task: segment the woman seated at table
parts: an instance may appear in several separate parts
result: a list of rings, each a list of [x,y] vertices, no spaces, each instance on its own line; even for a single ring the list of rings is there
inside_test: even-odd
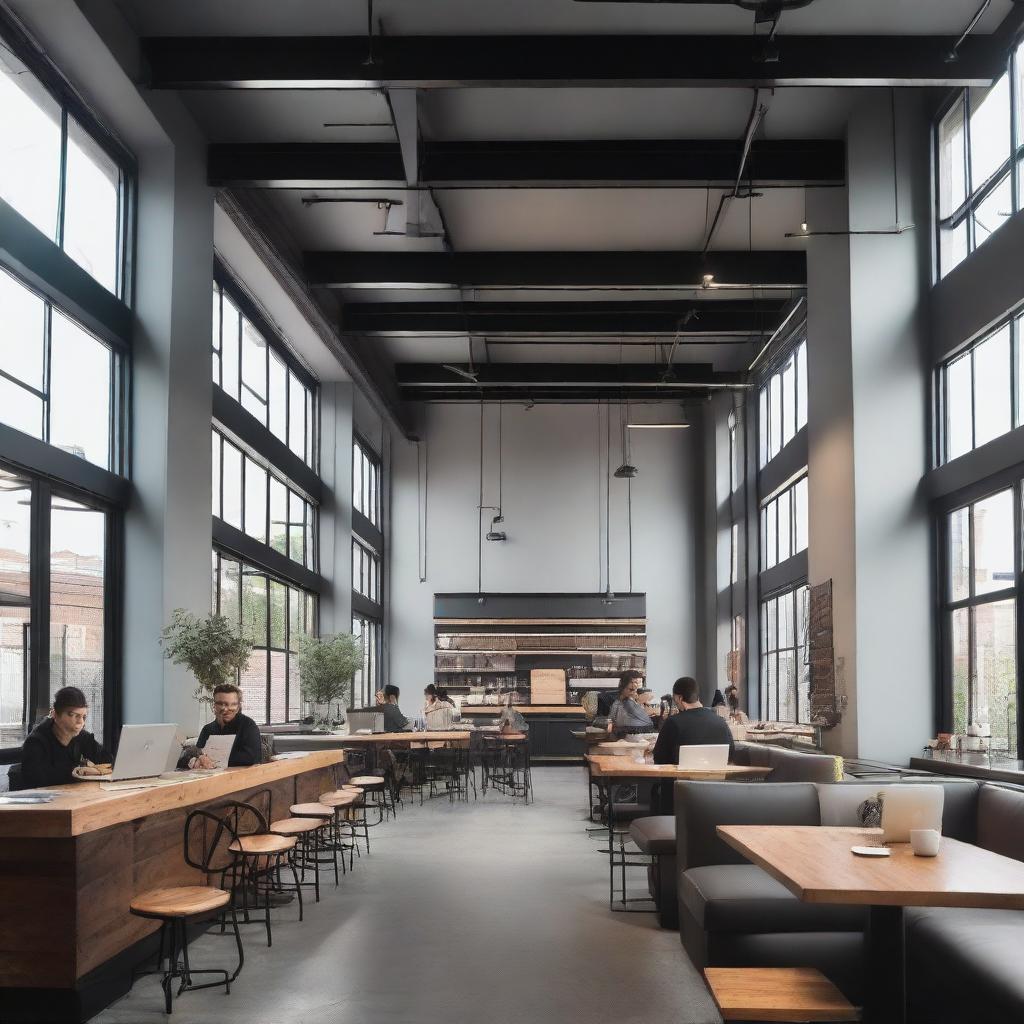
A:
[[[26,789],[71,783],[73,768],[93,769],[97,765],[111,765],[112,755],[84,728],[88,714],[87,698],[79,688],[68,686],[57,691],[48,717],[32,731],[23,745],[21,763],[9,774],[11,789]]]
[[[428,697],[424,707],[424,718],[425,726],[428,731],[445,731],[450,728],[454,719],[454,704],[443,687],[435,687],[432,683],[426,690]],[[432,695],[428,691],[433,691]]]
[[[654,731],[649,711],[637,701],[636,696],[642,684],[642,676],[636,672],[626,672],[620,679],[615,701],[612,705],[609,715],[610,730],[618,736],[629,734]]]

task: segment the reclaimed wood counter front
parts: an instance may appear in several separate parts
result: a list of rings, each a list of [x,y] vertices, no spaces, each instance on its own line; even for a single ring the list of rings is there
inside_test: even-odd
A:
[[[344,759],[341,750],[325,750],[156,788],[109,792],[93,781],[48,788],[61,795],[48,805],[0,806],[0,1020],[66,1021],[86,1020],[128,989],[131,969],[147,950],[136,945],[155,933],[159,923],[128,914],[132,897],[155,887],[206,884],[200,873],[186,865],[183,856],[184,822],[190,810],[231,800],[243,801],[264,790],[270,790],[272,817],[286,817],[291,803],[314,801],[325,788],[334,788],[331,767]]]

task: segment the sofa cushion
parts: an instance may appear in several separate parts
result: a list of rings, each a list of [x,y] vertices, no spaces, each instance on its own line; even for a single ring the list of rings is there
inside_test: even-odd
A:
[[[1024,1020],[1024,973],[1021,969],[1020,945],[1024,937],[1024,911],[941,908],[913,908],[907,910],[905,919],[912,999],[927,1003],[934,997],[941,1003],[946,988],[967,995],[978,1011],[977,1018],[987,1023]],[[942,1014],[943,1020],[956,1018]]]
[[[859,906],[806,903],[800,900],[781,884],[756,865],[715,865],[692,868],[680,873],[680,899],[693,918],[708,932],[776,933],[818,931],[860,931],[867,925],[867,909]]]
[[[674,856],[676,851],[675,819],[673,815],[660,815],[637,819],[631,824],[630,834],[634,842],[642,852],[656,856],[667,855]]]
[[[987,784],[981,787],[978,802],[977,831],[977,844],[989,850],[1017,860],[1024,860],[1024,791]]]
[[[812,783],[773,783],[676,781],[674,795],[677,836],[677,852],[681,868],[718,864],[747,864],[746,858],[723,841],[717,834],[717,826],[733,824],[816,825],[820,824],[817,791]]]

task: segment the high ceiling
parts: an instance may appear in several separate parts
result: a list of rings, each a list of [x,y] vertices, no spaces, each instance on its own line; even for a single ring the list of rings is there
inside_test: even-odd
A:
[[[706,394],[709,386],[739,384],[752,358],[794,310],[806,281],[803,238],[787,238],[805,219],[806,190],[845,184],[844,132],[849,111],[864,89],[990,83],[1009,40],[1024,20],[1024,5],[994,0],[958,46],[980,0],[813,0],[774,19],[731,3],[523,0],[375,0],[370,41],[367,0],[175,0],[118,0],[142,42],[151,86],[177,90],[210,142],[209,178],[292,261],[341,335],[348,358],[374,385],[399,421],[409,423],[403,401],[511,397],[591,400],[600,397],[684,398]]]

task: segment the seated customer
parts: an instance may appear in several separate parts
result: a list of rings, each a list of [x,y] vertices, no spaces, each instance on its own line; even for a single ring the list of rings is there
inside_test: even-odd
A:
[[[9,777],[11,789],[25,789],[72,783],[72,769],[112,763],[112,755],[84,728],[89,710],[86,699],[80,688],[62,687],[56,694],[49,715],[26,739],[22,749],[21,764],[12,768]]]
[[[193,768],[207,769],[216,767],[212,759],[201,752],[209,736],[234,735],[235,739],[229,756],[228,767],[248,766],[259,764],[263,758],[259,728],[253,720],[241,712],[242,691],[235,684],[225,683],[215,686],[213,696],[214,721],[204,726],[194,747],[187,747],[178,762],[178,769]]]
[[[691,677],[682,677],[673,684],[673,702],[679,713],[672,714],[664,723],[653,750],[652,759],[655,764],[678,764],[680,746],[687,745],[728,745],[730,762],[734,754],[733,738],[727,722],[713,710],[704,707],[700,699],[699,684]],[[658,812],[664,814],[673,813],[673,783],[669,781],[660,787],[661,795]]]
[[[453,723],[455,711],[454,704],[449,698],[446,690],[442,687],[435,687],[434,692],[434,701],[425,703],[424,712],[424,720],[426,729],[432,731],[447,731]]]
[[[412,729],[408,719],[403,715],[398,706],[398,700],[400,693],[399,687],[389,684],[384,687],[382,707],[384,730],[387,733],[404,731]]]
[[[654,728],[649,711],[636,700],[636,695],[641,686],[643,677],[639,672],[632,671],[622,674],[617,692],[617,697],[611,708],[609,715],[611,730],[618,736],[644,732],[652,732]]]

